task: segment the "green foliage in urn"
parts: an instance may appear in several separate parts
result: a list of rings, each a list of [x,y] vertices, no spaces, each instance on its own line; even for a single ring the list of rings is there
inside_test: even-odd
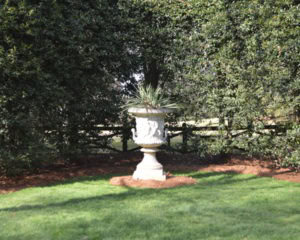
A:
[[[172,102],[170,98],[164,95],[162,89],[159,87],[155,89],[150,85],[146,86],[144,86],[140,84],[136,90],[136,94],[135,97],[128,99],[126,104],[123,107],[127,109],[132,107],[139,108],[149,108],[154,109],[167,108],[174,109],[178,108],[178,104]]]

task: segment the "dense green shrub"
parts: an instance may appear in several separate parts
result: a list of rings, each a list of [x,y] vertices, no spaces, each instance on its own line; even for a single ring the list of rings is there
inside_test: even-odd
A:
[[[62,155],[72,155],[83,151],[92,134],[98,134],[93,127],[97,124],[112,124],[117,121],[121,95],[116,81],[123,81],[126,75],[130,76],[132,69],[127,67],[131,60],[127,52],[126,44],[122,42],[122,35],[120,31],[122,24],[115,3],[106,1],[45,1],[16,1],[6,0],[0,8],[0,127],[0,144],[1,148],[0,161],[1,168],[18,168],[16,162],[24,162],[28,167],[34,162],[42,162],[49,149],[57,156]],[[105,139],[101,142],[105,144]]]
[[[300,75],[299,71],[300,57],[300,31],[299,22],[300,16],[299,5],[298,1],[238,1],[219,0],[215,1],[189,1],[184,11],[188,14],[193,16],[193,30],[180,36],[178,41],[182,42],[181,50],[186,56],[181,59],[174,57],[174,64],[181,65],[175,73],[174,81],[167,87],[172,88],[181,96],[180,100],[186,102],[186,115],[197,120],[209,117],[219,118],[219,136],[211,141],[195,139],[195,146],[199,148],[199,153],[231,153],[236,150],[252,154],[269,155],[280,159],[284,155],[284,159],[297,159],[298,153],[297,142],[289,129],[294,120],[288,117],[292,115],[299,119],[300,95]],[[273,118],[283,117],[286,121],[282,129],[263,131],[264,127],[272,123]],[[288,149],[289,154],[283,154],[285,148]]]
[[[275,150],[275,154],[274,155],[278,157],[278,163],[283,166],[293,167],[299,169],[300,167],[300,124],[293,124],[287,132],[287,133],[284,137],[279,137],[277,142],[276,143],[274,148],[273,151]]]

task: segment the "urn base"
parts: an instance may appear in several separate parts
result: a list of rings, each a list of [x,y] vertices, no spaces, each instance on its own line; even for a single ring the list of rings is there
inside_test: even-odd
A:
[[[156,156],[156,152],[159,150],[155,148],[142,148],[141,151],[144,152],[144,157],[141,163],[138,164],[136,170],[133,175],[133,179],[138,180],[155,180],[164,181],[166,180],[166,176],[163,170],[163,166],[157,161]]]
[[[166,175],[165,175],[163,170],[144,170],[138,169],[140,170],[136,170],[133,175],[132,178],[136,180],[152,180],[165,181],[166,179]]]

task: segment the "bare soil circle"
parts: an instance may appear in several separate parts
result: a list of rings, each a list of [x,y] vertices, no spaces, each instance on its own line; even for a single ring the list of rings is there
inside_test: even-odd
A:
[[[165,181],[151,180],[136,180],[131,177],[133,176],[121,176],[117,177],[114,177],[110,179],[110,184],[117,186],[135,187],[144,188],[170,188],[179,186],[195,184],[197,181],[191,177],[181,176],[167,176],[167,178]]]

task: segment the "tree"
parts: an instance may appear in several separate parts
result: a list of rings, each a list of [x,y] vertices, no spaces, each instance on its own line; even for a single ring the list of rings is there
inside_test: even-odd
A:
[[[171,69],[169,63],[171,59],[179,45],[176,41],[179,35],[183,32],[189,31],[191,28],[190,22],[191,20],[181,8],[186,8],[185,4],[179,1],[173,1],[169,2],[165,1],[158,1],[154,0],[150,1],[144,1],[138,0],[130,1],[120,0],[119,4],[122,14],[123,19],[127,19],[127,26],[126,24],[128,49],[138,60],[138,73],[142,75],[143,79],[145,85],[150,85],[154,88],[161,86],[170,81],[174,78],[174,69]]]

